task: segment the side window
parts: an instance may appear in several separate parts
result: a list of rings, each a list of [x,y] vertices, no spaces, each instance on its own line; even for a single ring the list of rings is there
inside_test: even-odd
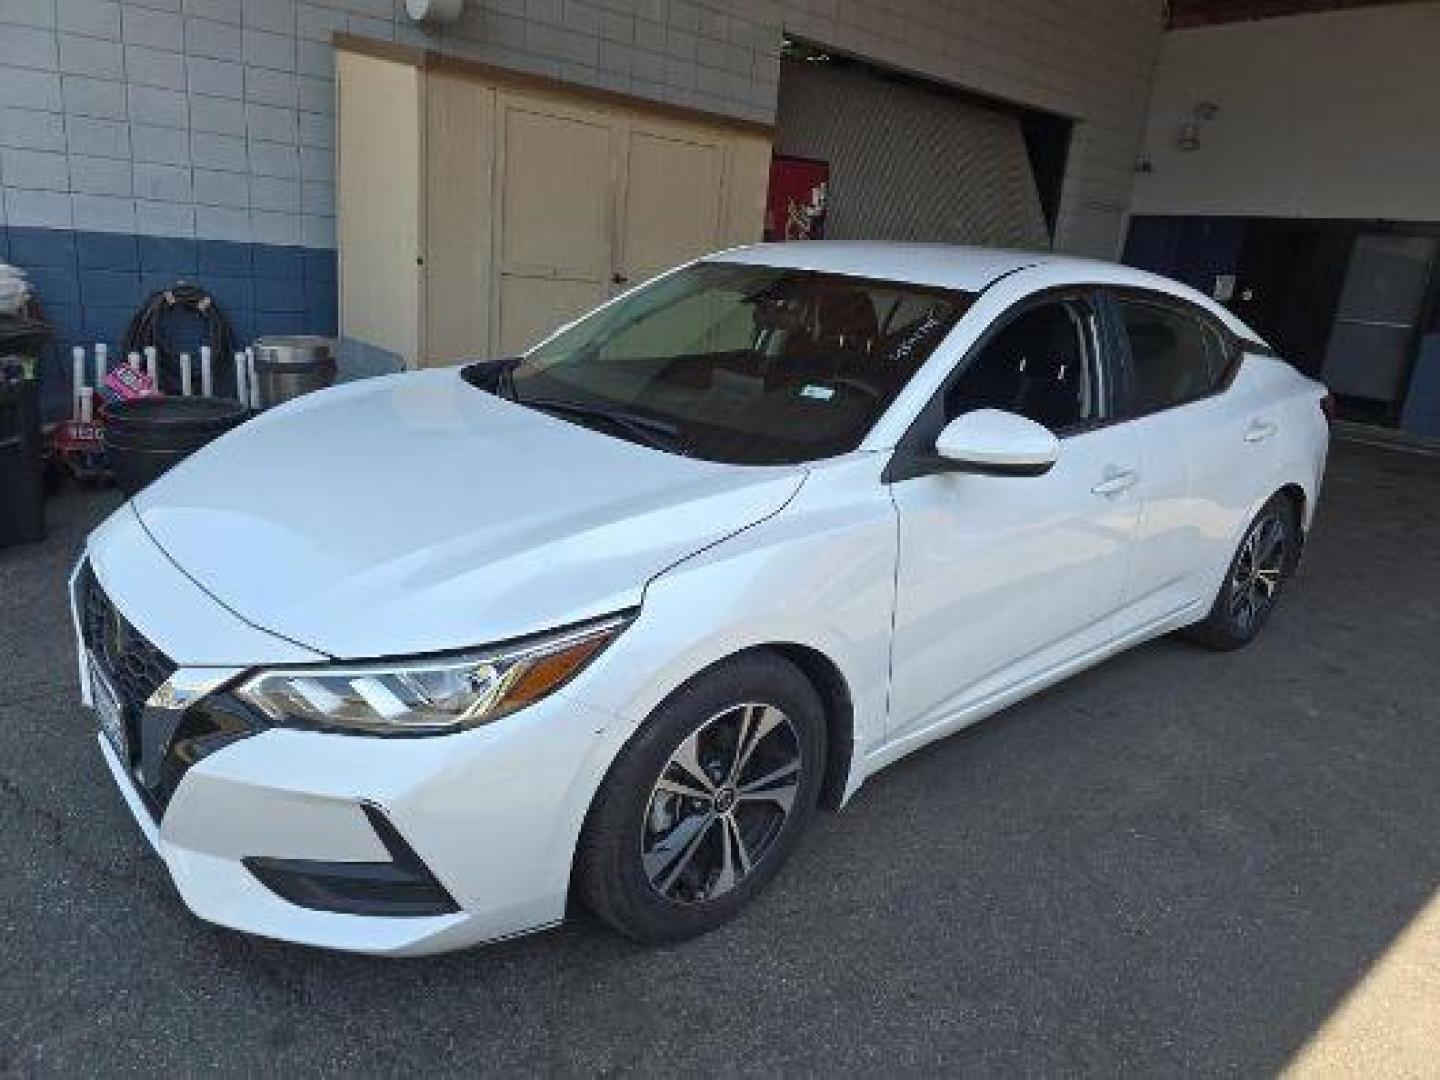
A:
[[[1154,411],[1195,399],[1211,392],[1218,383],[1224,368],[1223,346],[1219,334],[1203,319],[1161,304],[1118,298],[1115,305],[1130,348],[1131,366],[1128,412],[1136,414]]]
[[[946,421],[970,411],[988,407],[1017,413],[1060,433],[1097,417],[1091,369],[1089,319],[1077,306],[1068,302],[1049,302],[1032,307],[1012,319],[978,352],[945,393]]]

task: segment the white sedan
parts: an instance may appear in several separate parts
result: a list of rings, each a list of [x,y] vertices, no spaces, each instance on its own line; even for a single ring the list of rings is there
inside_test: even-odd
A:
[[[436,952],[557,923],[574,896],[624,934],[649,942],[687,938],[728,920],[779,872],[818,806],[839,807],[882,766],[1118,651],[1176,629],[1220,649],[1245,645],[1263,626],[1299,558],[1321,483],[1328,442],[1325,389],[1274,356],[1243,323],[1202,295],[1163,279],[1102,262],[990,250],[835,243],[748,247],[696,261],[616,299],[517,358],[356,382],[277,408],[226,435],[139,494],[95,531],[71,582],[84,698],[97,714],[104,761],[191,910],[220,924],[284,940],[387,955]]]

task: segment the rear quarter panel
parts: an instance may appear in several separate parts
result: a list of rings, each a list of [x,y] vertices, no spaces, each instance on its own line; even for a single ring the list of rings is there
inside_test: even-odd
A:
[[[1247,446],[1245,456],[1240,459],[1241,467],[1230,481],[1243,509],[1232,521],[1229,536],[1210,569],[1212,592],[1219,588],[1244,531],[1265,502],[1280,490],[1296,486],[1302,493],[1301,526],[1308,534],[1323,481],[1329,441],[1329,427],[1320,404],[1326,393],[1325,386],[1308,378],[1277,357],[1247,352],[1235,381],[1225,395],[1231,414],[1248,428],[1252,421],[1275,424],[1275,435],[1256,446]]]
[[[1327,429],[1319,403],[1324,389],[1274,358],[1247,354],[1229,386],[1215,395],[1133,420],[1141,436],[1141,490],[1145,502],[1119,625],[1128,631],[1200,619],[1209,611],[1245,528],[1265,501],[1290,484],[1304,493],[1304,519],[1308,527],[1323,470]]]
[[[1234,390],[1240,390],[1241,379],[1245,381],[1243,404],[1258,415],[1272,418],[1278,428],[1271,451],[1262,459],[1267,473],[1261,474],[1253,500],[1252,513],[1274,492],[1289,485],[1297,485],[1304,492],[1303,525],[1307,532],[1312,523],[1323,480],[1328,453],[1330,431],[1320,403],[1326,394],[1324,385],[1303,375],[1283,360],[1270,356],[1247,353]]]

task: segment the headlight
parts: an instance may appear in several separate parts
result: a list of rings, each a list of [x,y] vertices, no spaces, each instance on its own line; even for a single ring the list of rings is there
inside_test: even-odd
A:
[[[238,695],[276,722],[287,725],[384,734],[442,734],[471,728],[497,719],[549,695],[576,674],[629,624],[629,616],[616,616],[522,643],[463,655],[364,664],[266,670],[254,675],[237,688]]]

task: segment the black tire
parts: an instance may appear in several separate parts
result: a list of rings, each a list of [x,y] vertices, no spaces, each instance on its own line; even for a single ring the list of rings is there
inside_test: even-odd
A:
[[[1243,647],[1256,637],[1271,614],[1296,566],[1303,540],[1295,507],[1288,497],[1277,493],[1257,513],[1247,527],[1227,570],[1225,579],[1207,618],[1182,632],[1188,639],[1212,649],[1227,651]],[[1270,546],[1272,542],[1277,545],[1272,556]]]
[[[576,855],[577,895],[591,911],[618,932],[643,943],[673,942],[704,934],[729,920],[772,879],[789,856],[814,813],[825,765],[825,719],[822,703],[812,684],[796,667],[777,654],[759,651],[738,656],[698,675],[678,689],[655,710],[621,751],[593,800]],[[792,755],[799,766],[788,810],[783,809],[788,776],[759,788],[756,784],[786,770]],[[677,758],[685,748],[694,748],[693,759],[710,772],[707,790]],[[710,804],[676,793],[676,786],[706,797]],[[745,733],[765,731],[741,753]],[[738,874],[742,852],[754,858],[748,870]],[[728,806],[722,805],[726,786],[730,791]]]

